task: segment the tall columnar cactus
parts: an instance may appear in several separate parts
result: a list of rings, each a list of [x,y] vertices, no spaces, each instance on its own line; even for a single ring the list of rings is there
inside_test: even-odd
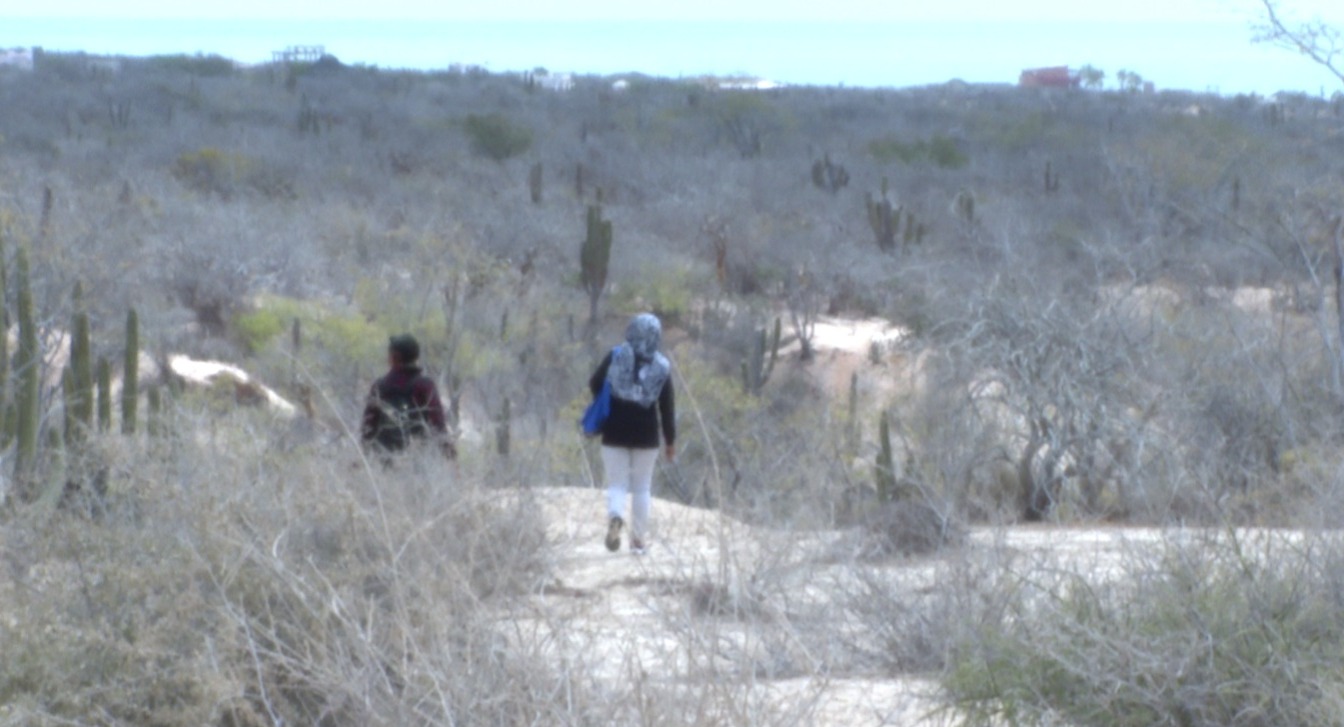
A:
[[[867,196],[866,201],[867,217],[878,246],[881,250],[889,252],[895,249],[897,232],[900,222],[902,211],[900,207],[894,207],[888,196],[888,182],[884,177],[880,197],[874,197],[870,192]]]
[[[845,452],[852,457],[857,454],[860,437],[858,415],[859,396],[858,389],[858,372],[852,372],[849,389],[845,437]]]
[[[599,190],[599,202],[587,208],[586,228],[587,234],[581,248],[581,282],[589,297],[590,309],[589,324],[596,324],[598,302],[607,285],[608,273],[613,236],[612,222],[602,218],[601,195]]]
[[[134,434],[136,428],[137,410],[139,392],[138,388],[139,338],[137,313],[133,307],[127,312],[121,405],[122,422],[121,427],[122,433],[127,435]]]
[[[511,450],[511,425],[512,415],[510,398],[506,396],[503,400],[501,413],[495,429],[496,449],[499,456],[503,458],[508,458]]]
[[[884,503],[892,501],[897,495],[897,488],[893,449],[891,441],[889,418],[885,410],[881,415],[879,421],[879,451],[877,457],[875,472],[875,482],[879,501]]]
[[[922,243],[927,230],[923,223],[918,223],[913,214],[892,203],[889,196],[888,180],[883,178],[880,197],[869,193],[866,198],[867,217],[879,249],[888,252],[895,251],[898,239],[905,247]]]
[[[959,191],[955,199],[955,205],[958,216],[967,224],[973,224],[975,221],[975,199],[973,194],[969,191],[964,189]]]
[[[530,198],[533,204],[540,205],[543,201],[543,166],[541,162],[536,162],[530,169],[528,178],[528,182]]]
[[[67,443],[75,443],[93,426],[94,404],[94,384],[89,317],[84,309],[82,285],[76,284],[74,295],[75,312],[72,322],[71,354],[70,363],[71,389],[67,392],[66,407],[71,425],[66,434]]]
[[[106,433],[110,431],[112,418],[111,383],[111,366],[106,358],[99,357],[96,369],[97,391],[97,424],[99,433]]]
[[[34,485],[31,479],[37,459],[40,412],[39,408],[41,359],[29,275],[29,264],[26,251],[20,247],[16,256],[16,277],[19,336],[17,352],[13,362],[18,388],[15,394],[16,420],[15,424],[17,443],[15,462],[16,478],[26,490]]]
[[[1044,176],[1044,191],[1048,194],[1057,192],[1059,189],[1059,175],[1054,169],[1051,162],[1047,161],[1045,165]]]
[[[158,437],[162,432],[162,394],[159,386],[150,386],[146,392],[147,406],[147,434],[151,437]]]
[[[782,329],[781,319],[776,317],[772,332],[768,335],[766,329],[755,331],[747,359],[741,363],[743,384],[745,393],[753,395],[759,394],[772,373],[777,361]]]
[[[3,236],[0,236],[0,411],[6,410],[8,402],[7,400],[9,376],[9,358],[10,354],[8,341],[9,315],[9,310],[7,306],[7,268],[4,255]],[[6,442],[13,433],[6,420],[3,435]]]

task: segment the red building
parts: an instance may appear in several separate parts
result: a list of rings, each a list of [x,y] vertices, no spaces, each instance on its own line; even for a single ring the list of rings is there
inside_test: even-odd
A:
[[[1081,80],[1079,75],[1070,71],[1066,66],[1022,70],[1018,86],[1026,88],[1080,88]]]

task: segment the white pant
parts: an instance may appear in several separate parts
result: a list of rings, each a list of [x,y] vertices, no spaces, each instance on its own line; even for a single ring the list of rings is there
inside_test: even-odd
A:
[[[658,449],[634,449],[603,446],[601,452],[608,486],[607,495],[608,517],[623,517],[627,495],[633,495],[632,511],[630,520],[632,537],[644,540],[647,530],[651,498],[651,489],[654,468],[658,453]]]

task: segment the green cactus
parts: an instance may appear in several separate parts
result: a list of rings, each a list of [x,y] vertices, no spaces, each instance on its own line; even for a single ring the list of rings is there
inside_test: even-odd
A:
[[[6,301],[7,297],[7,270],[4,253],[3,236],[0,234],[0,409],[5,408],[7,400],[9,375],[9,353],[8,340],[9,312]],[[13,432],[9,427],[7,418],[3,428],[3,439],[6,445]]]
[[[890,433],[890,426],[888,414],[884,411],[880,416],[879,425],[879,452],[877,456],[875,472],[876,487],[879,501],[885,503],[890,502],[897,497],[897,485],[893,451]]]
[[[598,195],[599,203],[588,206],[586,221],[587,234],[581,248],[580,260],[581,264],[581,284],[589,296],[590,310],[589,320],[590,326],[596,324],[598,303],[607,283],[608,273],[613,236],[612,222],[602,218],[601,195],[600,189]]]
[[[959,191],[955,199],[955,205],[958,216],[967,224],[973,224],[975,221],[975,199],[973,194],[967,190],[963,190]]]
[[[544,169],[541,162],[537,162],[530,169],[528,178],[528,182],[530,198],[533,204],[538,205],[542,204],[543,200],[543,184],[544,178],[543,173]]]
[[[71,367],[67,367],[62,371],[61,384],[61,391],[64,404],[62,414],[63,414],[62,429],[64,441],[71,441],[72,434],[77,427],[78,414],[75,400],[77,396],[74,383],[74,375]],[[49,426],[49,446],[54,433]]]
[[[894,252],[898,240],[905,246],[922,243],[926,230],[925,225],[917,222],[913,214],[902,207],[893,204],[889,196],[889,181],[884,177],[879,197],[869,193],[866,198],[867,217],[879,249],[885,252]]]
[[[845,439],[845,451],[851,458],[857,454],[860,435],[858,417],[859,394],[858,389],[858,372],[852,372],[851,377],[848,399]]]
[[[66,392],[65,402],[69,426],[66,432],[66,442],[72,444],[77,442],[92,428],[95,401],[89,317],[84,309],[83,288],[77,282],[74,293],[75,314],[73,318],[70,363],[70,388]]]
[[[1059,191],[1059,174],[1054,170],[1051,161],[1046,161],[1044,173],[1044,191],[1048,194]]]
[[[96,369],[97,391],[97,423],[100,434],[110,432],[112,416],[111,389],[111,368],[107,358],[99,357]]]
[[[305,93],[301,98],[300,108],[297,119],[297,127],[300,135],[309,134],[316,136],[321,133],[321,116],[314,106],[312,106]]]
[[[850,180],[849,174],[843,165],[835,163],[829,158],[829,154],[825,154],[822,159],[814,161],[811,172],[813,185],[834,195],[847,185]]]
[[[160,386],[150,386],[146,392],[147,404],[147,423],[146,427],[147,433],[150,437],[159,437],[162,433],[162,398]]]
[[[867,217],[879,249],[889,252],[895,249],[897,230],[903,210],[899,207],[894,207],[888,197],[888,181],[883,178],[881,196],[875,198],[870,192],[866,198]]]
[[[139,394],[138,385],[139,340],[137,311],[133,308],[128,310],[126,323],[121,410],[122,419],[121,432],[126,435],[134,434],[136,427],[138,398]]]
[[[781,338],[782,326],[780,318],[776,317],[772,332],[768,335],[765,329],[758,330],[753,337],[752,346],[747,359],[741,363],[744,392],[753,395],[758,395],[770,377],[777,361]]]
[[[15,457],[15,472],[21,491],[31,495],[34,483],[31,479],[36,467],[40,418],[39,406],[41,353],[39,347],[29,275],[29,264],[26,250],[19,248],[16,257],[16,274],[19,335],[18,349],[12,366],[19,386],[15,394],[17,447]]]
[[[511,399],[506,396],[503,400],[501,413],[495,431],[497,453],[503,458],[509,458],[511,447]]]

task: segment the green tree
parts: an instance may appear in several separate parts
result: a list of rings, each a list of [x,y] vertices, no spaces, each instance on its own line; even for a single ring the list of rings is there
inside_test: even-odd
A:
[[[502,161],[519,155],[530,149],[533,142],[533,133],[530,128],[514,123],[500,113],[486,115],[470,115],[465,119],[464,128],[477,152],[496,161]]]
[[[1083,86],[1089,89],[1099,89],[1103,87],[1106,74],[1104,71],[1089,64],[1084,66],[1080,69],[1078,74]]]

